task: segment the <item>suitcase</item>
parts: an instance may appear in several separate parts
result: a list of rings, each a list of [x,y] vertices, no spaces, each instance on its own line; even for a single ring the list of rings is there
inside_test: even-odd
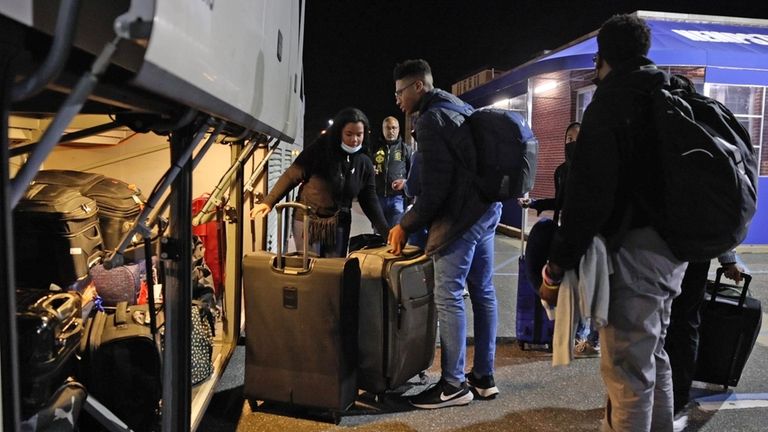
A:
[[[101,174],[69,170],[42,170],[35,176],[35,183],[42,184],[52,184],[71,188],[92,199],[96,202],[99,210],[98,217],[105,249],[112,250],[116,249],[122,237],[132,226],[146,201],[137,188],[117,179],[107,177]]]
[[[118,247],[124,234],[130,230],[141,212],[146,200],[137,188],[117,179],[105,177],[86,190],[83,194],[95,200],[99,208],[98,216],[105,249],[114,250]],[[138,246],[142,242],[138,239],[133,241],[132,246]]]
[[[34,183],[51,184],[68,187],[76,190],[83,195],[87,195],[85,192],[105,177],[102,174],[70,170],[40,170],[35,177]]]
[[[525,236],[524,231],[527,221],[527,209],[524,207],[521,227],[521,252],[519,260],[519,267],[516,306],[516,336],[519,347],[524,350],[529,345],[534,345],[551,347],[554,331],[554,321],[549,320],[545,309],[537,292],[538,288],[533,286],[528,270],[529,265],[526,261]]]
[[[361,270],[359,333],[358,387],[376,394],[395,389],[431,366],[435,355],[437,320],[434,299],[434,269],[432,259],[423,254],[421,250],[412,246],[406,246],[401,257],[388,253],[389,245],[371,248],[364,248],[348,255],[359,260]]]
[[[122,302],[115,308],[97,312],[88,322],[85,329],[85,335],[81,344],[82,360],[79,375],[89,392],[93,396],[135,431],[152,431],[159,419],[162,393],[162,355],[159,335],[154,338],[151,332],[148,305],[132,305]],[[161,328],[163,315],[161,312],[158,316],[158,328]]]
[[[245,343],[246,347],[244,393],[247,399],[279,402],[337,412],[346,410],[355,400],[357,393],[356,370],[357,366],[358,296],[360,285],[360,272],[358,260],[353,258],[317,258],[308,256],[306,240],[309,236],[305,233],[304,256],[282,256],[282,210],[288,207],[301,208],[307,211],[308,207],[298,203],[275,205],[278,215],[277,255],[264,251],[247,254],[243,259],[243,272],[246,332]],[[308,216],[305,216],[305,231],[308,226]]]
[[[716,280],[708,285],[701,313],[701,323],[699,327],[699,343],[694,380],[721,385],[725,387],[737,385],[747,360],[753,348],[761,328],[762,318],[762,309],[760,301],[747,295],[752,276],[743,273],[744,287],[720,283],[724,269],[718,268],[716,275]]]
[[[76,353],[81,341],[83,330],[80,295],[74,292],[60,293],[32,289],[34,290],[16,290],[17,311],[16,315],[19,346],[18,355],[20,365],[21,403],[23,418],[27,418],[44,407],[55,393],[76,370]]]
[[[98,207],[93,200],[68,187],[58,185],[37,183],[30,186],[26,194],[14,210],[15,259],[17,285],[35,288],[47,288],[52,283],[65,287],[71,285],[88,274],[88,270],[100,260],[103,250],[103,244],[97,216]]]

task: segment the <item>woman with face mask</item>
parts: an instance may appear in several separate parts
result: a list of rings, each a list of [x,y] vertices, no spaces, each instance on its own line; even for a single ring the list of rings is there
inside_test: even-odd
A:
[[[313,209],[309,219],[309,249],[323,257],[341,257],[346,256],[350,233],[352,200],[357,198],[364,213],[379,232],[388,232],[388,227],[376,194],[373,163],[362,148],[369,131],[369,122],[364,113],[357,108],[345,108],[335,115],[331,128],[303,150],[294,162],[281,176],[273,188],[260,204],[256,205],[251,212],[251,218],[264,216],[295,187],[300,185],[297,200]],[[298,251],[303,249],[304,213],[297,209],[294,213],[293,227],[294,239]]]
[[[521,206],[533,208],[539,215],[542,211],[551,210],[555,211],[554,220],[557,224],[560,219],[560,211],[563,206],[565,199],[565,191],[569,168],[574,152],[581,125],[579,122],[573,122],[566,127],[565,140],[565,161],[557,167],[554,174],[555,188],[555,197],[535,200],[531,199],[520,199]],[[599,356],[599,336],[597,331],[592,329],[588,320],[582,320],[577,327],[575,337],[575,344],[574,353],[576,357],[594,357]]]

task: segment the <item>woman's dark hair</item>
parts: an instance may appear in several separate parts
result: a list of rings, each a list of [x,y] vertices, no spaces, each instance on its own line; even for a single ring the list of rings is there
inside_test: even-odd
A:
[[[601,27],[597,35],[598,53],[602,59],[614,67],[634,57],[647,55],[651,44],[651,31],[644,20],[634,15],[626,14],[622,15],[615,15],[607,20]]]
[[[359,109],[352,107],[347,107],[338,112],[333,119],[333,124],[330,129],[328,134],[333,144],[337,144],[341,142],[341,134],[345,124],[362,122],[364,126],[364,136],[363,145],[367,142],[370,126],[367,116]]]
[[[573,121],[575,122],[570,123],[565,130],[565,134],[567,135],[568,131],[575,127],[581,127],[581,123],[577,121]]]

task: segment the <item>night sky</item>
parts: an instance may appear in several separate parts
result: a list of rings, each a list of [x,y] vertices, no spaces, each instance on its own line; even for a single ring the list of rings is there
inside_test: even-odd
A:
[[[394,115],[402,121],[404,117],[395,104],[392,72],[395,64],[405,59],[425,58],[432,67],[436,86],[449,91],[451,84],[486,68],[510,69],[599,28],[600,24],[614,14],[644,10],[768,19],[768,0],[611,1],[513,0],[308,0],[306,6],[304,62],[306,105],[305,124],[305,143],[313,140],[337,111],[347,106],[359,107],[368,115],[375,134],[380,134],[381,120],[388,115]]]

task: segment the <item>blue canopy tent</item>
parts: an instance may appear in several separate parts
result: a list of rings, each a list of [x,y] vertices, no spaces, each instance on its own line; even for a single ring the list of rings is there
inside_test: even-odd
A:
[[[721,18],[729,24],[715,23],[713,17],[706,17],[638,12],[646,20],[652,32],[652,45],[648,56],[659,66],[688,66],[705,68],[705,82],[732,85],[768,86],[768,21],[764,21],[730,18]],[[569,70],[590,69],[594,67],[592,59],[597,49],[596,31],[572,43],[522,65],[481,86],[460,95],[462,99],[477,107],[490,105],[499,100],[522,95],[528,91],[528,79],[541,74]],[[768,244],[768,204],[759,206],[745,244]],[[758,184],[759,203],[768,203],[768,178],[763,171]],[[763,138],[763,147],[768,144]]]

